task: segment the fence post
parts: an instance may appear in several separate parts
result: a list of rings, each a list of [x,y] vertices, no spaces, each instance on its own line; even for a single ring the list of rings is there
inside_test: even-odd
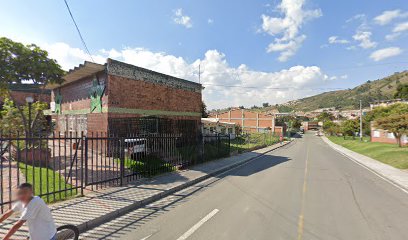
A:
[[[84,170],[86,173],[86,170],[84,168],[84,148],[87,152],[87,148],[84,146],[85,138],[83,132],[81,132],[81,145],[80,143],[78,147],[81,147],[81,166],[80,170],[81,178],[81,196],[85,195],[84,194]]]
[[[199,154],[201,158],[200,161],[200,162],[204,162],[205,156],[205,136],[202,134],[200,134],[201,138],[201,144],[199,146],[201,145],[201,149],[198,150],[202,153],[200,154]],[[195,162],[194,164],[196,164]]]
[[[221,156],[220,155],[220,134],[217,134],[217,157]]]
[[[120,146],[119,152],[120,164],[120,186],[123,186],[125,173],[125,162],[124,164],[125,159],[125,155],[124,151],[125,145],[124,140],[126,139],[122,137],[121,139],[120,137],[120,142],[119,146]]]
[[[229,152],[228,156],[232,155],[231,154],[231,146],[230,148],[231,142],[231,134],[229,134],[228,137],[228,154]]]
[[[87,186],[88,184],[88,170],[89,172],[88,167],[88,137],[85,136],[84,139],[85,147],[84,145],[85,151],[84,149],[85,153],[85,159],[84,157],[85,168],[81,171],[85,171],[85,186],[81,187],[83,188]],[[83,183],[83,180],[82,181]],[[82,191],[83,193],[83,190]]]

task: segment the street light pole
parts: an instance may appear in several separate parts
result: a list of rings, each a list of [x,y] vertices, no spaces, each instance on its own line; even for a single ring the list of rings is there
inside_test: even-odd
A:
[[[363,129],[362,114],[362,100],[360,100],[360,135],[359,133],[360,137],[360,140],[362,143],[363,139]]]

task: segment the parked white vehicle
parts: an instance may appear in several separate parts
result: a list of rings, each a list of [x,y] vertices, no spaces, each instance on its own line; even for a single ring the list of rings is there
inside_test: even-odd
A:
[[[146,138],[136,138],[134,139],[125,139],[126,149],[125,147],[125,152],[131,156],[146,155],[150,153],[148,146],[148,142]]]

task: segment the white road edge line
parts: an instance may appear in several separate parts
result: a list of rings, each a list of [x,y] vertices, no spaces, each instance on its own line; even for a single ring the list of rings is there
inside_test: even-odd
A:
[[[344,153],[337,149],[331,146],[330,144],[326,143],[328,145],[337,152],[344,156],[353,162],[369,171],[385,181],[402,191],[407,194],[408,194],[408,191],[402,187],[385,177],[368,167],[359,162],[353,158]]]
[[[347,155],[343,154],[346,157],[355,163],[359,165],[369,171],[376,175],[380,178],[384,180],[395,187],[404,192],[408,194],[408,191],[402,187],[390,180],[378,173],[370,168],[355,160]],[[340,153],[342,154],[341,151]]]
[[[142,240],[146,240],[152,236],[154,234],[151,234],[141,239]]]
[[[206,222],[211,219],[214,215],[215,215],[220,211],[217,209],[215,209],[203,218],[186,232],[176,240],[185,240],[190,236],[197,230]]]

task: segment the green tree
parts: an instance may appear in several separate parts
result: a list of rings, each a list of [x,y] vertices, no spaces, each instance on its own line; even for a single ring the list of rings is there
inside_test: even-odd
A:
[[[404,99],[408,99],[408,84],[400,84],[397,86],[397,90],[395,94],[394,93],[394,98]]]
[[[267,103],[263,103],[262,106],[265,108],[270,106],[269,103],[265,102]]]
[[[347,136],[352,136],[354,140],[355,136],[355,133],[359,131],[359,125],[357,121],[353,120],[346,120],[344,121],[343,121],[340,127],[340,129],[342,133],[344,138]]]
[[[207,107],[205,103],[202,101],[201,106],[201,117],[203,118],[207,118],[209,116],[207,111]]]
[[[387,107],[377,107],[375,108],[371,111],[367,113],[366,118],[365,116],[366,121],[374,121],[379,118],[389,116],[395,114],[403,114],[408,113],[408,104],[398,103],[397,104],[393,104]]]
[[[323,112],[317,116],[317,119],[320,121],[330,121],[335,119],[335,118],[332,113],[327,112]]]
[[[25,130],[26,130],[18,108],[16,106],[11,99],[5,98],[3,101],[3,107],[0,113],[0,131],[5,132],[9,132],[14,134],[20,131],[20,134],[24,134]],[[43,130],[46,130],[47,126],[47,121],[43,114],[43,110],[48,109],[48,104],[40,102],[34,102],[31,109],[35,112],[39,112],[36,123],[32,127],[32,132],[35,133],[39,132]],[[22,112],[25,118],[28,119],[29,112],[27,104],[26,106],[21,106]]]
[[[340,126],[332,121],[328,120],[323,123],[323,130],[330,135],[335,135],[339,133],[340,131],[341,133]]]
[[[393,134],[397,140],[397,144],[401,147],[402,147],[402,143],[401,139],[404,134],[408,134],[408,113],[404,113],[406,114],[393,114],[376,119],[374,125],[379,128],[382,129],[386,130],[389,132],[393,133]]]
[[[292,123],[292,128],[297,129],[299,129],[301,127],[302,123],[299,119],[295,118]]]
[[[42,86],[42,91],[47,84],[58,84],[63,82],[62,77],[64,73],[59,64],[54,59],[50,59],[47,52],[36,45],[33,44],[27,45],[13,41],[7,38],[2,37],[0,40],[0,96],[4,98],[6,97],[16,104],[17,110],[21,118],[25,131],[29,130],[29,126],[33,127],[41,114],[41,112],[38,108],[31,123],[28,123],[26,116],[24,113],[24,106],[19,106],[10,93],[10,85],[15,83],[30,82],[33,84]],[[41,102],[41,98],[42,94],[40,94],[40,99],[37,101]]]

